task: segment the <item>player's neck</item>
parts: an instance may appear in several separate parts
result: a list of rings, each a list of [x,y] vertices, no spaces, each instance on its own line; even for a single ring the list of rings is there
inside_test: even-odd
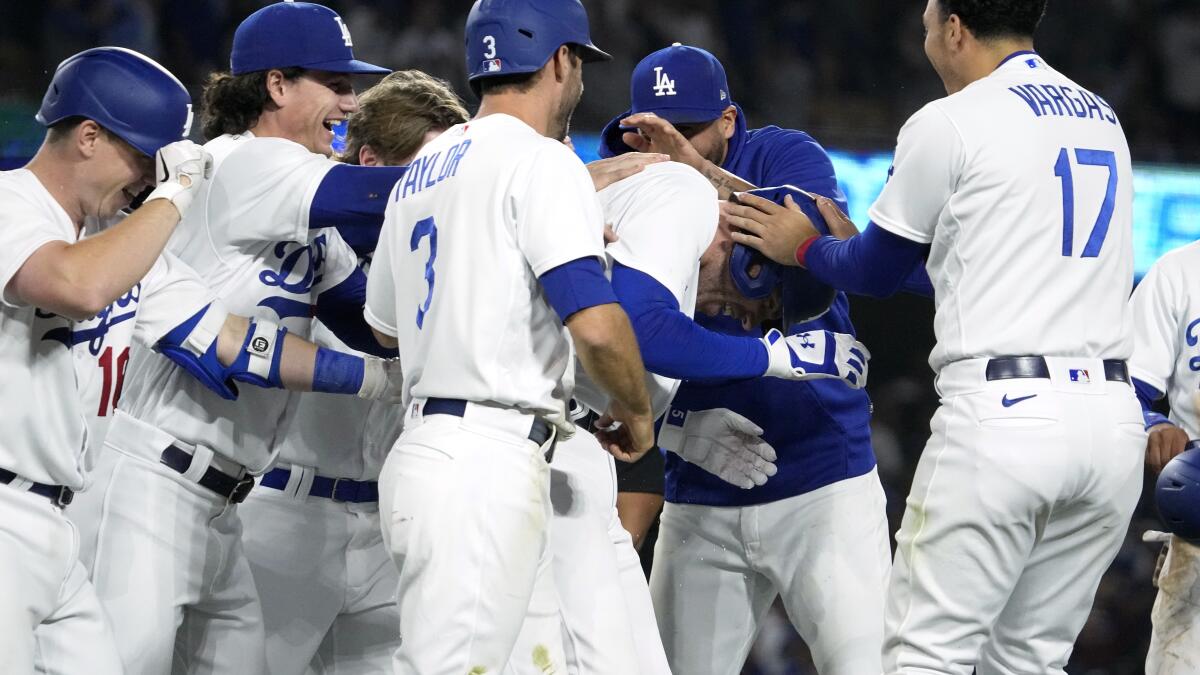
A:
[[[550,123],[550,107],[539,97],[523,93],[503,93],[485,95],[479,109],[474,118],[479,119],[496,114],[507,114],[520,120],[532,128],[541,135],[547,135]]]
[[[76,169],[76,164],[55,156],[56,151],[44,144],[31,161],[25,166],[38,180],[51,196],[64,210],[75,226],[77,231],[82,228],[84,220],[83,202],[78,189],[85,182]]]
[[[994,40],[976,42],[972,51],[966,55],[960,74],[960,84],[958,91],[978,80],[985,78],[995,71],[1005,59],[1016,52],[1025,51],[1033,51],[1034,45],[1032,39],[998,39]]]

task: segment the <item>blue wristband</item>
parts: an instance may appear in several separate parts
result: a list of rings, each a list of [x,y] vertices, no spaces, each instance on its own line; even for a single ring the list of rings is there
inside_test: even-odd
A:
[[[312,388],[315,392],[346,394],[357,394],[362,387],[365,367],[363,358],[355,355],[319,347],[317,353],[314,365]]]

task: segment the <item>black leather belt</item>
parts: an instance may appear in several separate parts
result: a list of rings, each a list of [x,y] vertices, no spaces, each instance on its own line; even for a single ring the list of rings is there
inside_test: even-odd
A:
[[[313,479],[308,495],[316,497],[327,498],[335,502],[365,503],[378,501],[378,481],[361,481],[345,478],[334,478],[316,475]],[[275,468],[264,475],[260,481],[260,486],[284,491],[291,476],[291,470],[284,468]]]
[[[197,483],[225,498],[230,502],[236,504],[244,501],[254,486],[253,478],[249,476],[239,478],[225,473],[210,465]],[[160,458],[161,463],[181,474],[185,474],[189,470],[194,455],[174,444],[164,450]]]
[[[27,491],[49,499],[52,503],[60,508],[64,508],[73,501],[74,491],[65,486],[36,483],[32,483]],[[0,484],[9,484],[18,478],[18,474],[4,469],[0,469]]]
[[[457,399],[428,398],[422,409],[422,416],[429,415],[444,414],[459,417],[464,417],[468,401]],[[554,431],[552,425],[539,417],[535,417],[527,438],[539,446],[544,445],[551,437]],[[548,463],[552,460],[554,452],[554,443],[545,453],[545,458]]]
[[[985,373],[987,381],[1011,379],[1050,378],[1050,371],[1044,357],[1038,356],[1012,356],[992,358],[988,361]],[[1126,363],[1121,360],[1103,360],[1104,378],[1109,381],[1130,383]]]

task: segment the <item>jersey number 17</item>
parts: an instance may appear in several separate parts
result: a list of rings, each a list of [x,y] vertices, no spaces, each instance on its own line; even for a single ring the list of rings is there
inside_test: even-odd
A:
[[[1076,162],[1081,166],[1108,167],[1107,187],[1099,213],[1081,255],[1082,258],[1098,257],[1109,228],[1114,209],[1118,179],[1116,155],[1113,151],[1076,148],[1074,152]],[[1061,148],[1054,168],[1055,176],[1061,180],[1063,217],[1062,255],[1066,257],[1072,256],[1074,239],[1074,181],[1068,148]]]

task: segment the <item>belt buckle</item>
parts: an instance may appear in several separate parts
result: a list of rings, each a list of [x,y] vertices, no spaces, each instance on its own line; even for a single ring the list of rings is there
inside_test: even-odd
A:
[[[72,503],[74,496],[73,490],[66,486],[60,486],[57,494],[53,498],[54,503],[61,508],[65,509],[68,505]]]
[[[340,484],[344,479],[340,477],[334,478],[330,496],[331,501],[336,503],[346,501],[338,497],[338,488]]]
[[[255,484],[254,479],[249,475],[239,480],[235,486],[229,497],[229,503],[238,504],[244,501],[248,496]]]

